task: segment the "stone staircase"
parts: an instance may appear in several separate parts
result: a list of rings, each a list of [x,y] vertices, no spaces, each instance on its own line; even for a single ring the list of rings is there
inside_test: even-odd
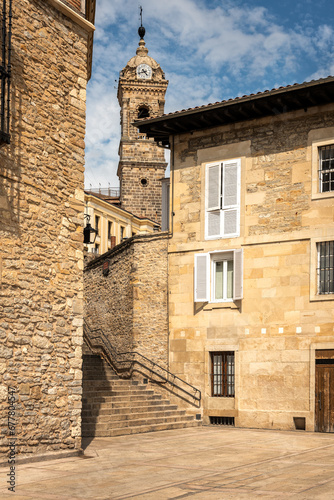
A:
[[[186,415],[186,410],[179,410],[177,406],[162,398],[161,394],[156,394],[144,384],[134,380],[121,379],[98,355],[83,355],[83,395],[82,418],[82,437],[106,437],[182,428],[196,426],[200,424],[192,415]]]

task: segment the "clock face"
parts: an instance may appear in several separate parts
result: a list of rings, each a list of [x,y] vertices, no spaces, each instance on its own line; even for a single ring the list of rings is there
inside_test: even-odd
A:
[[[146,64],[140,64],[137,68],[137,77],[143,79],[150,79],[152,76],[152,70],[150,66]]]

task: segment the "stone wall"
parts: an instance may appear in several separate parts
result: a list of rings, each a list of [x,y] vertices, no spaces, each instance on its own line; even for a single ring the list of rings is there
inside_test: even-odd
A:
[[[101,328],[108,337],[112,345],[118,352],[137,351],[154,361],[162,365],[167,366],[167,349],[168,335],[167,312],[167,247],[168,237],[165,232],[154,235],[136,236],[124,242],[105,254],[87,264],[84,273],[85,299],[85,318],[90,328]],[[107,276],[103,276],[103,265],[105,261],[109,261],[109,272]]]
[[[130,211],[140,217],[146,217],[161,224],[162,200],[162,180],[165,174],[165,166],[161,167],[134,164],[130,166],[123,166],[120,177],[121,187],[121,192],[122,208]]]
[[[81,366],[83,299],[83,257],[82,253],[85,113],[87,70],[87,32],[44,0],[16,0],[13,4],[12,62],[11,143],[0,148],[0,305],[0,393],[2,409],[6,408],[8,386],[16,391],[16,423],[15,432],[17,453],[35,453],[58,450],[80,449],[81,443]],[[1,421],[2,437],[0,451],[6,455],[8,451],[8,426],[6,418]]]

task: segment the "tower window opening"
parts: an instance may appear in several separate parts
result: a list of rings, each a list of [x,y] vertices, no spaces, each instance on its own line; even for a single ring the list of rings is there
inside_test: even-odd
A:
[[[141,106],[138,110],[138,119],[147,118],[151,117],[150,116],[149,108],[146,106]]]
[[[141,182],[141,185],[145,187],[146,185],[147,187],[148,182],[146,178],[142,178],[140,182]]]

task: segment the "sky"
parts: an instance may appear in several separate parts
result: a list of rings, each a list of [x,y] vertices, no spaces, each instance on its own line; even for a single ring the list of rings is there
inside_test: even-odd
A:
[[[166,95],[165,113],[207,104],[256,92],[334,75],[334,0],[114,0],[97,0],[94,41],[92,77],[87,86],[87,114],[85,188],[117,187],[118,148],[120,139],[120,109],[117,99],[118,74],[135,54],[139,42],[138,29],[140,25],[139,6],[143,7],[143,25],[146,29],[145,42],[150,54],[161,66],[169,83]]]

